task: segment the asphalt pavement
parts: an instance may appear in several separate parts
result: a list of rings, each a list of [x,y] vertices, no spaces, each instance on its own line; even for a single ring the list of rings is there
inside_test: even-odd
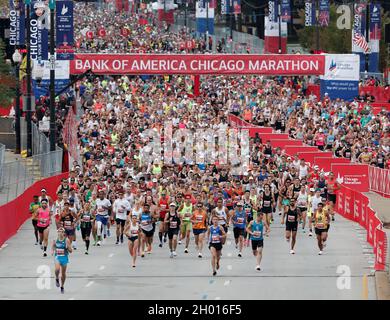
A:
[[[232,231],[230,229],[221,261],[221,269],[216,277],[212,276],[209,251],[205,245],[203,258],[198,258],[192,237],[189,254],[184,253],[184,244],[178,246],[178,256],[171,260],[167,243],[162,248],[158,247],[158,233],[155,234],[153,252],[144,258],[138,257],[136,268],[132,268],[126,242],[120,246],[115,244],[115,236],[109,237],[101,247],[91,246],[89,255],[84,255],[84,245],[78,230],[78,249],[71,254],[68,269],[68,277],[65,287],[65,294],[61,295],[54,281],[54,262],[51,256],[44,258],[39,247],[34,245],[33,229],[30,221],[26,222],[15,236],[8,241],[0,250],[0,299],[64,299],[68,300],[89,299],[133,299],[170,300],[193,299],[197,300],[258,299],[376,299],[372,249],[366,245],[364,231],[356,224],[336,215],[336,221],[331,224],[327,246],[323,255],[319,256],[315,238],[299,230],[295,256],[289,253],[290,248],[284,237],[284,227],[280,225],[280,217],[277,217],[271,227],[271,235],[264,240],[263,259],[260,272],[255,270],[255,261],[250,247],[246,247],[241,258],[237,257]],[[56,234],[52,225],[50,237],[51,242]]]

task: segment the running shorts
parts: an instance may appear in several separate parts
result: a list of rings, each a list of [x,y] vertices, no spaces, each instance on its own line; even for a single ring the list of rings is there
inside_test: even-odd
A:
[[[308,212],[307,207],[299,207],[297,208],[301,211],[299,212],[307,212],[307,210]]]
[[[128,240],[134,242],[138,239],[138,236],[134,236],[132,237],[128,237]]]
[[[49,226],[43,227],[37,226],[37,227],[39,233],[43,233],[45,229],[49,228],[47,227]]]
[[[191,231],[192,223],[189,221],[183,221],[183,222],[180,227],[182,233],[186,233],[187,231]]]
[[[297,231],[298,227],[298,222],[286,222],[286,231]]]
[[[103,216],[98,214],[97,216],[96,214],[96,222],[100,222],[99,221],[104,225],[107,225],[109,217],[107,214],[107,216]]]
[[[75,235],[75,228],[71,229],[65,229],[65,235],[67,236],[71,236]]]
[[[215,251],[221,251],[222,249],[222,243],[211,243],[209,244],[209,248],[210,250],[212,246],[213,247],[217,250]]]
[[[80,230],[81,228],[81,234],[83,239],[85,239],[85,238],[90,236],[92,228],[92,226],[90,226],[85,228],[81,227]]]
[[[69,261],[68,256],[56,256],[55,258],[55,262],[60,264],[61,266],[65,266],[67,265]]]
[[[115,221],[117,225],[121,225],[123,228],[125,226],[126,220],[121,219],[117,218]]]
[[[168,236],[169,240],[172,240],[175,234],[177,236],[179,233],[179,228],[174,228],[176,229],[170,228],[168,231]]]
[[[195,235],[199,235],[206,232],[206,229],[193,229],[194,236]]]
[[[262,243],[265,241],[261,240],[251,240],[252,250],[254,251],[258,249],[256,248],[263,248],[264,244]]]
[[[237,239],[241,236],[243,236],[244,238],[245,234],[245,229],[239,228],[237,227],[235,227],[233,228],[234,238]]]
[[[315,228],[315,234],[318,235],[322,235],[322,233],[327,232],[327,229],[321,229]]]
[[[147,231],[143,229],[142,230],[142,231],[146,237],[153,237],[154,233],[154,230]]]

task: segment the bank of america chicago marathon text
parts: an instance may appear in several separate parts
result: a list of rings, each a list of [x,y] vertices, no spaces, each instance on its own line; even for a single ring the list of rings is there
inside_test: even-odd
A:
[[[91,69],[95,72],[108,72],[114,70],[118,71],[147,72],[168,72],[172,71],[179,72],[207,72],[211,71],[216,72],[273,72],[277,73],[290,72],[305,72],[321,73],[321,63],[317,60],[290,60],[286,59],[282,60],[245,60],[235,59],[227,60],[213,59],[209,60],[199,59],[184,60],[174,59],[146,59],[142,60],[116,59],[76,59],[74,62],[74,70],[79,71]]]

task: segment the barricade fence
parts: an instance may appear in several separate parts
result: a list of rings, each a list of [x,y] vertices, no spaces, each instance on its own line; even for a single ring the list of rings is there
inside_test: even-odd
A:
[[[383,229],[383,225],[376,213],[370,206],[370,202],[367,196],[360,192],[347,187],[342,183],[340,189],[337,193],[337,199],[335,207],[335,211],[347,219],[357,223],[367,231],[366,240],[373,248],[375,259],[375,263],[374,267],[376,271],[389,271],[389,262],[386,260],[388,247],[388,241],[386,233]],[[265,128],[252,125],[251,127],[247,122],[235,115],[229,115],[229,121],[232,125],[234,127],[242,129],[256,129],[259,133],[260,129],[265,129]],[[378,169],[383,170],[380,172],[389,171],[378,168],[372,167],[369,175],[374,179],[380,175]],[[288,149],[289,141],[297,141],[281,135],[280,139],[285,141],[284,142],[285,149]],[[260,138],[263,138],[263,142],[267,136],[275,136],[278,134],[260,133]],[[287,154],[294,156],[291,151],[286,151]],[[302,149],[302,146],[298,146],[297,149]],[[387,188],[390,182],[387,179]],[[294,150],[293,145],[289,149]],[[317,148],[315,152],[320,152]]]
[[[380,194],[385,197],[389,198],[390,196],[390,170],[372,166],[369,166],[369,185],[370,191],[373,191]]]
[[[5,145],[4,145],[0,143],[0,191],[3,187],[3,182],[4,184],[3,177],[3,168],[5,156]]]

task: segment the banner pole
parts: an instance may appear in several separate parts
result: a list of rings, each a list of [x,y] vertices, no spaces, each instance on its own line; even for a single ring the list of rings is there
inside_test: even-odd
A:
[[[54,39],[55,21],[55,0],[50,0],[49,6],[50,10],[50,130],[49,135],[50,147],[50,151],[55,151],[56,147],[56,125],[55,102],[55,43]]]
[[[26,42],[27,56],[26,61],[27,91],[26,111],[27,131],[27,157],[32,157],[32,118],[31,111],[32,107],[31,94],[31,83],[32,79],[31,72],[31,48],[30,44],[31,38],[31,25],[30,27],[31,21],[30,12],[31,4],[31,0],[26,0],[26,21],[27,25],[26,30]]]

